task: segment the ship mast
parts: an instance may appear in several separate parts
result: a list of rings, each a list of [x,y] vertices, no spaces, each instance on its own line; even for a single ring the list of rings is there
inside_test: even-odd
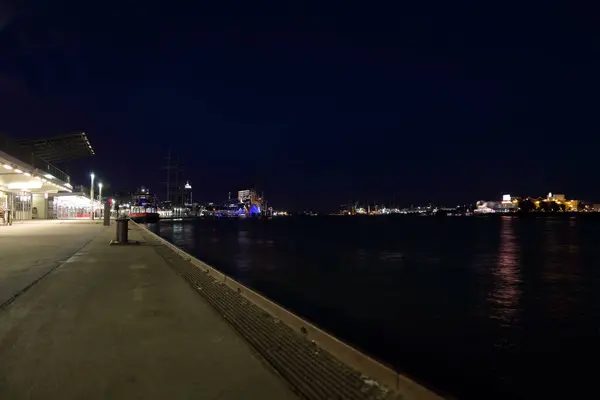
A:
[[[165,200],[170,202],[173,204],[180,199],[181,190],[179,182],[181,168],[177,160],[174,160],[171,154],[170,150],[166,159],[166,165],[160,168],[166,170],[167,177],[166,184],[166,198]],[[174,196],[177,201],[173,201]],[[175,197],[175,191],[178,195]],[[177,189],[174,191],[171,189]]]

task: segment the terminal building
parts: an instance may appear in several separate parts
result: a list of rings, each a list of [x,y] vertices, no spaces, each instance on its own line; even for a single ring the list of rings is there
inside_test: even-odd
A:
[[[95,154],[84,132],[45,139],[23,142],[16,142],[5,136],[0,134],[0,225],[10,224],[14,221],[37,219],[89,217],[93,209],[99,208],[100,202],[92,203],[84,188],[75,191],[69,175],[56,166],[71,160]]]

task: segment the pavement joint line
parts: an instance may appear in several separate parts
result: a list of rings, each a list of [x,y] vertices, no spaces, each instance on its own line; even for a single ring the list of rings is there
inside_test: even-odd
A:
[[[105,230],[102,229],[88,241],[86,242],[70,256],[70,257],[63,261],[60,261],[48,271],[42,275],[31,282],[23,288],[14,294],[0,305],[0,313],[5,309],[11,304],[20,296],[26,292],[49,275],[60,267],[68,263],[71,258],[80,252],[87,246],[99,235]]]

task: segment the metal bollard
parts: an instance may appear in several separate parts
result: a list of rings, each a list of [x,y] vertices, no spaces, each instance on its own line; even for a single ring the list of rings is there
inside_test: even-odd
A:
[[[116,225],[116,242],[122,244],[128,243],[128,218],[120,218],[116,219],[117,224]]]
[[[110,206],[109,202],[106,202],[104,205],[104,226],[110,226],[110,218],[111,214],[110,210]]]

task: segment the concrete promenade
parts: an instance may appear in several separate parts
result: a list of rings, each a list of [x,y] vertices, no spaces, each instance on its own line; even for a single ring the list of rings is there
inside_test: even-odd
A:
[[[109,246],[116,229],[87,221],[71,222],[36,221],[0,228],[0,399],[177,399],[184,398],[217,399],[400,400],[442,400],[440,396],[350,347],[290,312],[187,254],[135,224],[130,224],[130,239],[139,241],[141,245]]]
[[[0,227],[0,327],[0,399],[294,399],[298,398],[290,386],[185,280],[174,272],[157,250],[162,245],[146,240],[138,229],[130,230],[130,239],[142,241],[141,246],[108,246],[109,240],[114,237],[114,229],[88,223],[59,223],[53,221]]]
[[[102,230],[102,225],[88,221],[75,221],[68,223],[56,220],[23,221],[9,226],[0,226],[0,306],[17,295],[30,284],[48,273],[61,264],[94,238]]]

